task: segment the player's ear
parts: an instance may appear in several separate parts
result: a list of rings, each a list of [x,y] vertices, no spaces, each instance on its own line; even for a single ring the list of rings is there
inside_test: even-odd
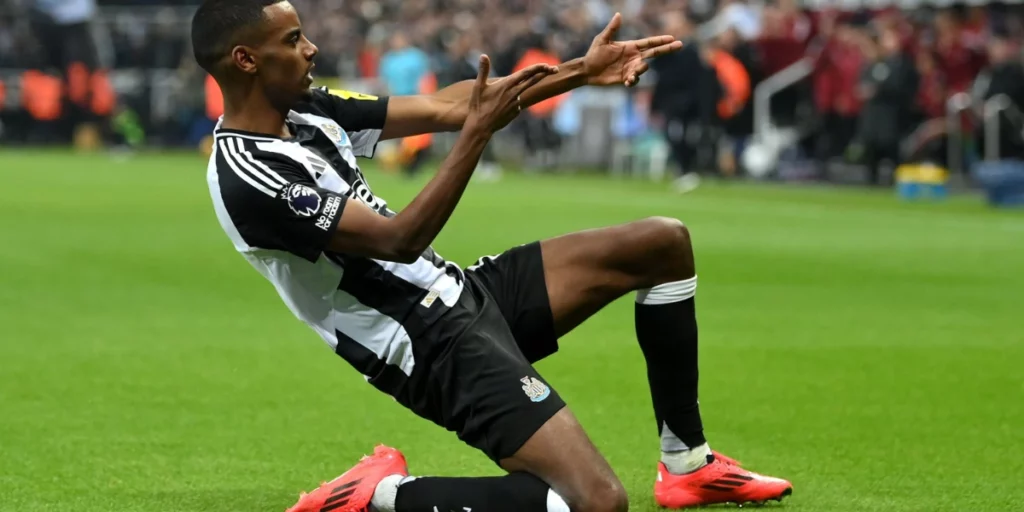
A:
[[[257,64],[255,55],[253,49],[247,46],[241,45],[233,47],[231,54],[232,64],[246,74],[255,74],[257,71]]]

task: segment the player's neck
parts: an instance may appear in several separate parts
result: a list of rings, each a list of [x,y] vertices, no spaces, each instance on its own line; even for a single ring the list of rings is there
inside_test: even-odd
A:
[[[253,94],[248,96],[231,98],[225,96],[224,100],[225,104],[224,117],[220,128],[238,130],[286,138],[291,136],[285,122],[288,112],[275,107],[264,97]]]

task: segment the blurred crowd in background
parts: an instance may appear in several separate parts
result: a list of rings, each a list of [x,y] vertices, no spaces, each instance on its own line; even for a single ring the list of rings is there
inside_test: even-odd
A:
[[[808,69],[770,99],[771,129],[790,128],[798,135],[772,162],[813,162],[811,174],[821,176],[824,161],[862,165],[870,182],[886,183],[894,167],[911,160],[949,164],[947,103],[957,92],[971,95],[976,105],[1001,94],[1017,106],[1024,106],[1024,69],[1020,44],[1024,39],[1024,9],[1012,4],[918,6],[911,8],[859,7],[855,1],[843,2],[843,9],[789,0],[311,0],[291,0],[303,17],[306,34],[319,48],[316,73],[335,86],[383,95],[428,92],[475,75],[478,54],[491,54],[497,75],[537,62],[556,62],[583,55],[593,38],[617,11],[625,17],[620,39],[667,33],[686,41],[683,51],[657,60],[638,87],[626,91],[580,91],[534,106],[507,134],[524,150],[504,152],[531,166],[556,167],[588,147],[603,149],[598,164],[612,167],[618,155],[665,153],[671,173],[739,175],[751,164],[742,157],[755,132],[755,93],[764,80],[801,63]],[[192,60],[187,24],[197,0],[6,0],[0,9],[0,140],[12,143],[67,143],[79,136],[82,124],[98,128],[92,138],[122,144],[194,145],[207,134],[218,111],[208,79]],[[999,137],[1001,157],[1024,156],[1016,108],[1009,108]],[[412,171],[432,152],[443,151],[444,141],[427,138],[400,149],[396,160]],[[968,109],[955,128],[965,133],[966,147],[982,143],[980,110]]]

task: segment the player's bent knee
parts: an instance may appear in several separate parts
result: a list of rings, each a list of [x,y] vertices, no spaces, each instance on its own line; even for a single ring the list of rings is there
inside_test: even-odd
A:
[[[678,219],[667,217],[653,217],[647,220],[656,225],[657,237],[666,247],[673,249],[682,249],[689,250],[691,246],[690,232],[684,223]]]
[[[579,497],[570,503],[571,509],[575,512],[628,512],[629,505],[628,496],[622,484],[616,478],[599,482],[580,490]]]
[[[692,245],[690,232],[684,223],[678,219],[666,217],[652,217],[642,221],[647,241],[646,262],[645,267],[651,275],[647,276],[650,285],[677,280],[687,279],[693,276],[695,272]]]

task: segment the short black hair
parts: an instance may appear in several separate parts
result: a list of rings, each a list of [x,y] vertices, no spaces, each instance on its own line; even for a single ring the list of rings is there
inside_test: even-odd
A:
[[[215,66],[238,42],[239,32],[265,20],[263,11],[267,7],[287,0],[204,0],[195,13],[191,25],[191,40],[194,56],[197,62],[203,69],[212,74]]]

